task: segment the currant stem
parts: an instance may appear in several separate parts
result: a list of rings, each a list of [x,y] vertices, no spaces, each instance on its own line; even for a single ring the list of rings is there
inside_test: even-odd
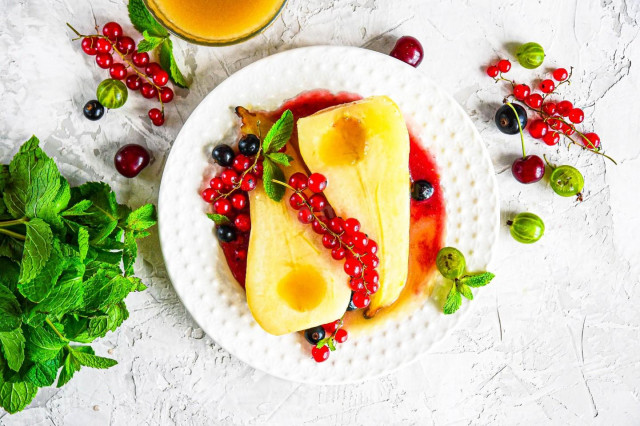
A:
[[[259,151],[255,156],[253,164],[240,175],[237,183],[227,193],[221,194],[210,203],[214,203],[222,198],[226,198],[229,196],[235,191],[241,187],[242,182],[245,175],[254,170],[261,155],[262,151],[262,144],[260,144]]]
[[[521,125],[520,119],[516,109],[515,108],[512,103],[511,103],[507,101],[506,104],[513,110],[518,124],[519,132],[521,139],[522,150],[524,159],[526,156],[525,146],[524,139],[523,131]]]

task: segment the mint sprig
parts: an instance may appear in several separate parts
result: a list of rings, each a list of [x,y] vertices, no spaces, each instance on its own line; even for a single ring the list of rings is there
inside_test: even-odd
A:
[[[213,221],[216,225],[222,225],[229,224],[232,222],[231,221],[227,216],[219,214],[207,214],[207,217]]]
[[[281,200],[286,190],[283,186],[275,184],[272,180],[285,181],[284,173],[278,164],[289,166],[293,158],[277,151],[283,148],[290,139],[293,132],[294,119],[291,110],[286,110],[278,120],[273,125],[262,141],[262,151],[264,156],[263,171],[263,183],[264,189],[268,197],[277,202]]]

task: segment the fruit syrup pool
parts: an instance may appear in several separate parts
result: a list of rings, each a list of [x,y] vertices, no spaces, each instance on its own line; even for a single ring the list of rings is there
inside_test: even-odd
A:
[[[373,319],[365,319],[359,311],[348,312],[345,318],[346,327],[352,332],[384,321],[397,314],[419,306],[425,302],[432,292],[435,275],[435,261],[438,251],[442,248],[444,239],[445,213],[444,199],[441,190],[439,176],[434,158],[421,144],[419,138],[410,130],[410,150],[409,167],[412,180],[427,180],[433,185],[434,195],[427,200],[419,202],[411,199],[409,271],[407,284],[397,301],[390,307],[383,309]],[[270,113],[275,122],[287,108],[292,112],[295,120],[311,115],[323,109],[363,99],[360,95],[343,92],[335,94],[325,90],[312,90],[285,102],[280,108]],[[246,272],[246,257],[237,257],[236,252],[241,251],[247,252],[250,234],[246,233],[233,242],[221,244],[226,260],[235,279],[244,288]],[[291,143],[297,150],[297,133],[295,125]],[[348,281],[345,274],[345,286]]]

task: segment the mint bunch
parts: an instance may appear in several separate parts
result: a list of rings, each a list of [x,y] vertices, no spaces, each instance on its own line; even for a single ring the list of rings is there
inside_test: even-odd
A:
[[[129,315],[123,299],[131,292],[145,290],[144,284],[133,275],[133,264],[137,256],[136,240],[150,235],[148,229],[157,222],[154,205],[146,205],[133,211],[129,207],[117,203],[115,194],[106,183],[90,182],[72,189],[60,173],[54,161],[43,152],[36,136],[25,142],[9,165],[0,165],[0,404],[10,414],[26,407],[36,395],[38,388],[52,385],[57,380],[57,388],[66,384],[81,367],[108,368],[116,364],[115,360],[96,356],[91,346],[71,343],[86,344],[115,330]]]

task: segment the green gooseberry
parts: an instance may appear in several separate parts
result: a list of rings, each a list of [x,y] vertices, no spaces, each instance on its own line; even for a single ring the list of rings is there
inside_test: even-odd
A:
[[[460,277],[465,272],[466,262],[464,255],[458,250],[452,247],[444,247],[438,252],[436,260],[436,265],[441,274],[446,278],[453,279]]]
[[[569,165],[563,165],[553,169],[550,178],[550,184],[555,193],[561,196],[566,197],[574,196],[580,193],[584,186],[584,178],[580,171],[574,167]]]
[[[510,227],[510,232],[513,238],[520,243],[529,244],[536,242],[543,236],[545,229],[544,223],[540,217],[532,213],[525,212],[523,213],[519,213],[514,219],[507,222]]]
[[[122,81],[114,79],[106,79],[100,83],[97,89],[97,99],[105,108],[112,109],[120,108],[126,103],[128,96],[128,91],[126,86]]]
[[[516,54],[518,61],[524,68],[530,69],[534,69],[538,67],[543,63],[545,57],[544,48],[539,44],[534,42],[530,42],[522,45],[517,48]]]

